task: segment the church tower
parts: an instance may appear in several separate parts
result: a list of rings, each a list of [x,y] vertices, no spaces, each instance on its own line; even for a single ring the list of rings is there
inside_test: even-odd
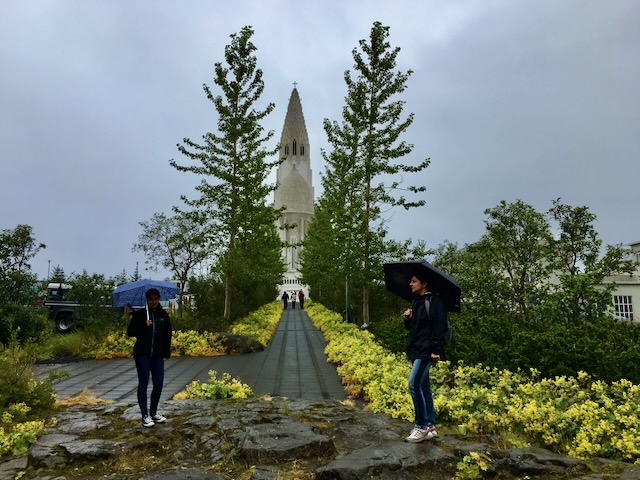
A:
[[[281,240],[287,244],[282,253],[286,268],[280,290],[280,296],[285,291],[289,292],[302,290],[308,296],[308,288],[301,284],[299,266],[299,243],[303,241],[314,210],[314,192],[312,184],[312,172],[310,162],[310,154],[309,141],[300,99],[295,83],[291,94],[280,141],[280,149],[279,154],[284,160],[277,169],[277,187],[274,193],[274,208],[286,207],[279,221],[279,227],[285,224],[294,226],[292,228],[279,230]]]

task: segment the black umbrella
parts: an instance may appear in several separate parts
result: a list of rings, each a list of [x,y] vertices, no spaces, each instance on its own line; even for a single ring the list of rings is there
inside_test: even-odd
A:
[[[429,291],[437,293],[444,302],[447,311],[456,312],[460,312],[460,306],[461,288],[455,279],[446,273],[435,267],[425,260],[418,261],[391,262],[383,265],[385,276],[386,289],[406,300],[411,301],[414,297],[409,284],[412,276],[421,273],[426,277]]]

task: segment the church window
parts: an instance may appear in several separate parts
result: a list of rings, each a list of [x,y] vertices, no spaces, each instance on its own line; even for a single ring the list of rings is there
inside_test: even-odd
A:
[[[284,151],[285,155],[289,155],[289,148],[288,143],[286,146],[285,144]]]
[[[292,147],[293,145],[292,153],[293,155],[297,155],[297,144],[296,140],[293,140]]]
[[[300,154],[303,155],[304,155],[304,146],[305,145],[301,144],[300,149]]]

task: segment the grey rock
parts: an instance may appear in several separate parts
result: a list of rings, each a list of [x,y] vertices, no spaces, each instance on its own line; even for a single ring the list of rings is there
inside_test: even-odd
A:
[[[136,480],[142,475],[148,480],[185,479],[206,479],[231,478],[228,469],[236,472],[253,468],[251,480],[272,480],[292,477],[292,468],[307,478],[315,473],[318,480],[343,479],[412,480],[416,478],[447,479],[456,475],[456,462],[474,450],[485,452],[490,462],[485,476],[500,478],[564,478],[572,480],[640,480],[640,466],[606,459],[592,459],[586,462],[534,448],[504,450],[498,438],[484,435],[468,436],[458,434],[444,435],[418,445],[402,442],[409,430],[409,423],[367,411],[360,406],[344,405],[337,401],[297,400],[275,397],[271,398],[218,401],[196,400],[163,402],[160,409],[170,420],[151,429],[141,427],[138,407],[134,405],[78,407],[58,413],[58,426],[31,446],[25,467],[25,458],[0,464],[0,478],[13,479],[26,468],[25,478],[44,480],[63,480],[65,472],[90,467],[92,477],[114,480]],[[140,455],[151,455],[162,461],[154,462],[156,472],[113,472],[110,468],[116,455]],[[104,421],[115,424],[107,428],[93,428]],[[75,430],[74,422],[82,425],[77,434],[61,433]]]
[[[67,434],[80,434],[92,431],[110,424],[108,419],[100,417],[93,411],[89,412],[75,411],[61,412],[60,414],[56,415],[58,424],[55,430],[60,433]]]
[[[207,429],[212,427],[216,423],[214,418],[210,416],[196,416],[188,419],[185,423],[202,428]]]
[[[317,457],[323,457],[335,453],[335,448],[330,438],[326,436],[315,432],[309,425],[295,421],[285,417],[275,422],[260,424],[247,428],[243,435],[238,435],[241,439],[240,446],[240,452],[246,458],[251,460],[268,458],[272,461],[286,461],[298,458]]]
[[[529,475],[533,476],[556,475],[568,472],[575,474],[587,473],[590,469],[585,462],[581,460],[569,457],[558,455],[545,449],[539,448],[520,448],[518,449],[509,449],[504,452],[504,458],[495,463],[494,466],[498,471],[503,466],[513,474],[518,475]]]
[[[0,462],[0,479],[14,479],[19,472],[25,470],[28,464],[28,458],[25,454],[24,456],[14,458],[4,462]]]
[[[630,465],[625,468],[620,475],[620,480],[640,480],[640,465]]]
[[[191,468],[189,469],[180,469],[168,470],[151,474],[140,478],[140,480],[225,480],[221,477],[216,475],[209,471],[197,468]]]
[[[417,444],[398,442],[393,442],[359,449],[345,455],[316,470],[316,480],[357,480],[365,478],[413,479],[418,469],[436,469],[440,472],[453,475],[455,471],[456,460],[454,456],[431,443]]]
[[[47,434],[39,437],[35,445],[48,446],[50,447],[59,445],[62,443],[69,442],[78,439],[79,437],[78,435],[66,434],[57,434]]]
[[[91,439],[83,440],[78,439],[63,443],[60,446],[64,448],[68,454],[71,460],[92,460],[113,457],[122,450],[118,443],[112,441],[99,439]]]
[[[59,434],[47,434],[38,438],[37,442],[30,447],[28,455],[28,465],[37,468],[49,468],[60,464],[67,463],[62,450],[56,447],[62,443],[73,441],[79,437],[77,435]]]

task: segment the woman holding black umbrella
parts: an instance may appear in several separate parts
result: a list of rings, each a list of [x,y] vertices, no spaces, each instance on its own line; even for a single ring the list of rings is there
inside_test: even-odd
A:
[[[134,356],[138,377],[138,384],[137,395],[142,417],[142,426],[151,427],[158,423],[166,422],[166,418],[157,412],[164,381],[164,360],[169,358],[171,354],[172,327],[168,313],[160,306],[160,292],[155,288],[151,288],[146,293],[147,307],[136,311],[133,315],[127,330],[128,336],[137,338],[134,347]],[[147,406],[147,389],[150,376],[152,380],[152,390],[149,410]]]
[[[446,309],[440,297],[431,293],[428,286],[426,275],[422,272],[418,271],[411,277],[410,284],[411,291],[414,295],[411,307],[404,312],[404,319],[405,327],[409,330],[408,355],[412,363],[412,367],[409,379],[409,390],[413,401],[415,412],[414,428],[406,439],[408,442],[417,443],[436,437],[437,433],[435,426],[436,421],[430,382],[429,371],[433,362],[444,359],[445,334],[447,329],[446,316]]]

